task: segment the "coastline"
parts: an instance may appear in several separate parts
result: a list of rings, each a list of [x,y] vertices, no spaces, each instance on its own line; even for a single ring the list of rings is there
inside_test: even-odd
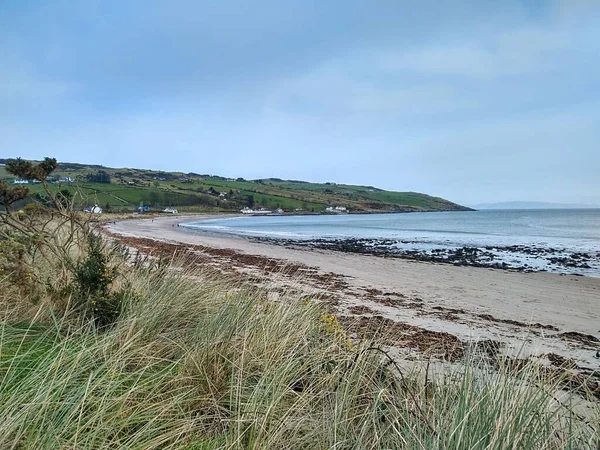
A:
[[[470,221],[465,215],[452,216],[447,223],[440,213],[436,213],[434,224],[429,220],[397,220],[404,225],[397,228],[387,223],[382,214],[372,222],[365,222],[362,218],[357,222],[353,219],[341,220],[345,214],[330,214],[327,218],[289,220],[268,217],[263,220],[233,222],[228,219],[218,219],[213,223],[184,223],[183,226],[191,228],[198,232],[220,236],[239,237],[250,240],[288,247],[304,247],[342,252],[473,267],[493,268],[526,272],[547,272],[600,278],[600,252],[593,238],[594,232],[588,232],[576,237],[566,235],[559,238],[553,234],[570,225],[568,221],[555,225],[549,223],[550,228],[537,224],[537,220],[509,211],[514,217],[508,219],[484,213]],[[551,231],[547,234],[538,232],[537,228]],[[512,230],[516,223],[518,230]]]
[[[518,358],[535,357],[547,362],[571,359],[585,372],[599,365],[595,354],[600,345],[600,309],[597,302],[600,297],[600,279],[542,272],[531,273],[380,257],[357,253],[343,253],[325,249],[291,247],[227,236],[207,235],[187,230],[177,224],[214,216],[179,216],[128,220],[106,225],[107,232],[116,235],[127,244],[147,252],[156,251],[161,245],[192,252],[207,264],[232,276],[281,292],[287,289],[301,289],[308,295],[326,300],[337,313],[350,318],[357,324],[371,320],[385,326],[401,324],[415,333],[409,347],[419,349],[419,343],[425,336],[415,330],[438,334],[439,342],[492,342],[507,354]]]

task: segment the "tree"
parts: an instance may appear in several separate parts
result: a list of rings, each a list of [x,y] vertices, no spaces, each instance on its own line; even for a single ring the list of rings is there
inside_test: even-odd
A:
[[[149,202],[151,206],[156,206],[158,205],[160,201],[160,197],[158,193],[156,192],[150,192],[149,197]]]
[[[253,195],[248,195],[247,198],[247,204],[249,208],[255,207],[254,206],[255,204],[255,200]]]
[[[91,173],[86,176],[88,182],[93,183],[100,183],[109,184],[111,183],[111,179],[109,175],[106,171],[102,170],[98,170],[95,174],[91,174]]]
[[[50,158],[46,157],[43,161],[36,165],[28,161],[26,161],[20,158],[6,160],[6,169],[8,172],[21,178],[30,179],[36,179],[42,182],[45,182],[50,174],[57,169],[58,165],[56,158]]]

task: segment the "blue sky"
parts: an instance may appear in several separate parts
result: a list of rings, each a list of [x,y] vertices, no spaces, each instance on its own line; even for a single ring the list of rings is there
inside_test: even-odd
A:
[[[2,0],[0,7],[0,142],[1,157],[41,158],[50,155],[64,161],[206,173],[248,178],[273,177],[366,184],[394,190],[412,190],[442,196],[463,204],[515,200],[549,201],[600,204],[600,2],[594,0],[532,1],[383,1],[229,1],[54,1]]]

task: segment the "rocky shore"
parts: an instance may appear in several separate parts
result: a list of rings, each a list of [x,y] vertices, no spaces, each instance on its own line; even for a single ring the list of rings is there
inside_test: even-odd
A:
[[[360,238],[297,240],[265,238],[251,238],[252,240],[290,247],[306,247],[350,253],[355,253],[420,261],[451,264],[457,266],[465,266],[491,268],[511,270],[523,272],[551,272],[575,275],[584,275],[600,277],[600,251],[594,252],[571,252],[563,248],[539,247],[521,245],[501,246],[466,247],[448,247],[418,248],[423,246],[421,242],[415,241],[384,239],[366,239]]]

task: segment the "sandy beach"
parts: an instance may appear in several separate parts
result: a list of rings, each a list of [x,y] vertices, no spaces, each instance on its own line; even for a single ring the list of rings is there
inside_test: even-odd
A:
[[[200,256],[204,255],[211,265],[232,271],[270,287],[292,286],[329,299],[341,315],[362,318],[384,318],[383,324],[397,323],[410,328],[433,332],[462,342],[487,341],[499,343],[505,353],[520,357],[534,356],[556,362],[569,358],[585,371],[597,368],[596,352],[600,345],[600,279],[547,273],[525,273],[483,268],[457,266],[303,248],[293,248],[250,241],[242,238],[206,235],[184,229],[176,224],[197,220],[200,216],[176,216],[150,219],[133,219],[107,225],[108,232],[119,236],[132,246],[151,252],[154,242],[190,249]],[[297,267],[295,271],[285,270],[290,266]],[[416,338],[412,344],[419,346]]]

